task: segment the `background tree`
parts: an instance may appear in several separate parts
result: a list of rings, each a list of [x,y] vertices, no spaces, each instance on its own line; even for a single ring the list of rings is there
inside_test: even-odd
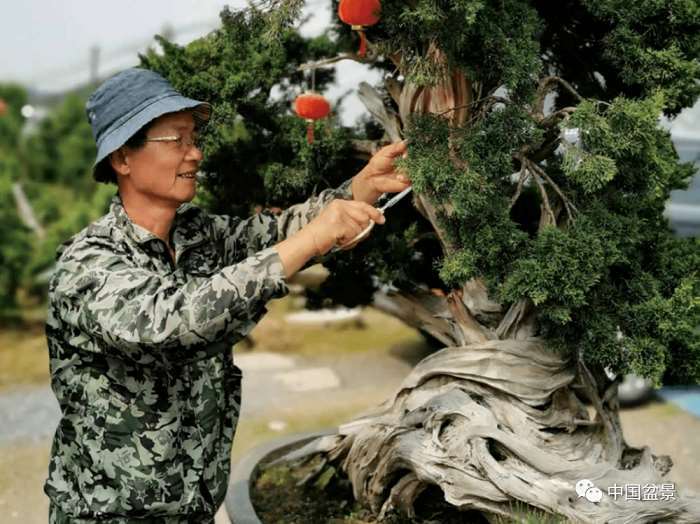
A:
[[[403,134],[412,140],[405,165],[413,181],[415,198],[394,208],[387,224],[354,250],[325,260],[332,273],[317,301],[376,304],[448,346],[420,363],[377,414],[352,422],[302,452],[322,452],[351,478],[355,496],[383,517],[398,509],[412,515],[414,501],[428,486],[439,487],[449,505],[511,516],[515,500],[583,522],[667,519],[693,523],[700,518],[699,502],[688,499],[631,501],[606,497],[597,505],[574,494],[574,483],[588,477],[601,489],[632,483],[660,485],[672,461],[626,445],[621,431],[616,390],[622,374],[634,372],[660,382],[697,383],[700,378],[700,249],[696,239],[675,239],[662,212],[671,190],[685,187],[694,169],[679,162],[668,133],[657,126],[661,112],[671,117],[694,102],[700,91],[700,9],[694,0],[624,2],[613,0],[400,2],[388,0],[382,4],[382,21],[367,32],[371,43],[368,60],[389,72],[382,88],[364,88],[364,97],[391,141]],[[302,41],[287,28],[302,6],[299,0],[275,3],[268,12],[223,13],[221,30],[184,48],[165,43],[165,56],[144,56],[143,64],[158,70],[189,95],[215,103],[207,146],[208,202],[215,211],[246,213],[257,205],[286,205],[319,183],[353,175],[351,135],[328,121],[325,137],[309,147],[303,143],[303,124],[289,115],[290,86],[299,85],[298,63],[341,48],[348,38]],[[581,399],[589,400],[597,413],[591,419]]]
[[[97,184],[92,177],[92,166],[96,152],[94,141],[85,113],[86,92],[70,93],[58,106],[51,109],[46,118],[40,121],[37,127],[19,143],[24,168],[21,180],[38,222],[43,226],[44,235],[32,237],[30,256],[22,272],[24,288],[37,299],[43,298],[48,277],[55,260],[56,247],[107,211],[111,197],[116,193],[116,187]]]
[[[0,313],[4,316],[16,307],[17,301],[16,293],[21,283],[22,271],[29,257],[30,245],[30,233],[28,228],[23,225],[17,213],[17,209],[11,186],[20,178],[22,170],[21,158],[18,154],[21,130],[24,119],[21,114],[21,109],[27,99],[26,91],[18,85],[6,84],[0,86],[0,99],[4,100],[6,109],[0,116],[0,237],[2,241],[0,245]]]

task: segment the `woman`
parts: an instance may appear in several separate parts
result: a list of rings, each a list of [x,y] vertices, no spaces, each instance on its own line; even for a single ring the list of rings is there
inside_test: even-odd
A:
[[[362,171],[336,189],[326,191],[275,216],[264,212],[248,219],[211,215],[190,204],[198,186],[195,176],[203,155],[198,147],[197,130],[210,117],[210,105],[181,96],[161,75],[137,67],[111,77],[94,92],[86,106],[98,149],[94,178],[119,186],[108,213],[59,247],[57,268],[50,283],[47,332],[53,388],[63,413],[55,435],[45,491],[50,498],[50,522],[211,522],[226,493],[231,446],[240,407],[240,371],[233,365],[231,346],[248,334],[264,313],[267,301],[287,294],[286,280],[313,258],[350,241],[372,221],[382,224],[385,217],[372,205],[383,192],[398,192],[409,186],[408,180],[393,169],[394,158],[405,153],[405,143],[389,146],[379,151]]]

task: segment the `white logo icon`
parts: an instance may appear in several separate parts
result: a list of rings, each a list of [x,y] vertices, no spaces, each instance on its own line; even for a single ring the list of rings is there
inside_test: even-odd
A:
[[[584,497],[589,501],[594,503],[598,503],[602,498],[603,493],[599,488],[595,487],[591,481],[587,479],[582,479],[577,482],[575,488],[577,495],[578,493],[579,498]]]

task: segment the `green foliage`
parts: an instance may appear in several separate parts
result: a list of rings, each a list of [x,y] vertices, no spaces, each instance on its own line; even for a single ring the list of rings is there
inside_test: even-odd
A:
[[[537,10],[545,26],[541,39],[543,51],[547,51],[544,60],[545,66],[577,86],[580,93],[587,97],[608,100],[618,96],[635,97],[648,97],[661,88],[665,93],[664,112],[669,115],[675,115],[684,107],[690,106],[700,92],[700,86],[697,82],[700,64],[697,59],[700,54],[700,8],[695,0],[642,0],[632,3],[621,0],[563,0],[556,2],[536,2]]]
[[[445,70],[445,66],[463,68],[483,83],[484,94],[501,85],[506,86],[516,93],[523,89],[527,90],[533,76],[538,74],[540,67],[538,36],[542,28],[535,10],[529,3],[518,0],[506,0],[498,2],[486,2],[482,0],[459,0],[451,2],[436,2],[427,0],[410,3],[392,1],[382,2],[382,22],[376,29],[370,29],[369,38],[387,53],[400,53],[402,64],[402,70],[410,82],[423,85],[432,85]],[[431,43],[436,45],[447,55],[447,65],[432,60],[428,51]]]
[[[529,144],[541,142],[544,138],[543,130],[534,125],[531,117],[523,107],[515,104],[509,104],[504,107],[498,107],[474,123],[467,129],[462,130],[460,144],[461,154],[468,164],[471,170],[482,174],[495,183],[504,180],[504,174],[510,174],[513,164],[512,153]]]
[[[46,281],[45,274],[53,265],[57,247],[107,211],[109,198],[115,193],[115,187],[98,184],[92,179],[92,167],[96,152],[94,140],[85,113],[86,96],[78,94],[70,94],[40,123],[35,132],[27,138],[23,146],[28,175],[24,185],[29,199],[40,224],[44,226],[46,236],[42,239],[34,238],[31,256],[24,270],[25,285],[30,293],[40,297],[44,293]]]
[[[2,241],[0,245],[0,311],[16,306],[16,293],[21,283],[21,276],[30,254],[30,232],[21,222],[16,210],[16,204],[12,192],[12,182],[17,175],[18,162],[12,160],[6,151],[0,164],[0,237]]]
[[[632,5],[621,0],[544,2],[463,0],[455,2],[382,2],[382,21],[368,30],[368,37],[381,52],[398,60],[406,82],[433,86],[446,71],[465,71],[478,99],[465,126],[454,129],[443,118],[415,117],[404,130],[411,140],[409,159],[402,163],[411,176],[415,190],[434,207],[448,250],[444,254],[422,218],[403,209],[392,210],[382,238],[377,234],[340,260],[328,261],[333,272],[325,291],[336,297],[343,296],[342,277],[355,282],[353,304],[369,299],[377,283],[411,291],[413,286],[441,287],[446,291],[473,277],[483,277],[492,295],[508,305],[527,296],[537,307],[540,333],[553,347],[580,352],[590,364],[607,366],[620,373],[634,371],[660,382],[696,382],[700,380],[696,309],[690,306],[698,300],[699,248],[695,239],[675,239],[662,212],[672,190],[687,187],[695,167],[679,162],[668,133],[657,126],[660,113],[671,115],[692,104],[700,92],[700,23],[698,2],[643,0]],[[566,89],[556,88],[552,111],[572,106],[575,110],[551,128],[537,118],[534,108],[539,80],[546,75],[556,75],[568,81],[583,97],[582,101]],[[514,203],[513,175],[521,169],[517,154],[532,157],[544,174],[529,178]],[[558,227],[539,226],[544,191],[558,218]],[[559,141],[560,131],[578,127],[582,143],[575,145]],[[507,101],[489,106],[483,100],[498,88]],[[394,233],[391,227],[414,232],[410,240]],[[342,45],[352,45],[341,25]],[[435,49],[444,51],[445,61],[438,58]],[[558,144],[564,147],[563,156],[555,153]],[[571,205],[564,210],[563,194]]]
[[[666,201],[672,189],[685,188],[691,166],[678,164],[668,133],[658,127],[657,121],[664,104],[664,97],[659,92],[649,99],[632,100],[617,98],[609,105],[603,105],[588,101],[581,103],[565,127],[581,129],[582,147],[568,146],[564,157],[563,172],[587,193],[596,193],[615,179],[613,186],[620,190],[646,193],[648,197],[656,201]],[[627,168],[619,170],[618,165]]]
[[[460,248],[435,264],[445,285],[452,286],[472,277],[483,277],[493,284],[501,282],[506,275],[508,261],[515,260],[528,235],[511,219],[504,194],[504,188],[510,187],[507,178],[512,172],[512,153],[530,140],[539,140],[541,135],[517,107],[508,107],[493,112],[469,130],[456,131],[449,137],[450,132],[444,119],[427,117],[415,118],[409,131],[411,142],[411,153],[405,163],[406,169],[410,172],[415,191],[429,195],[433,201],[444,201],[439,207],[441,220],[449,241]],[[460,167],[451,160],[448,144],[451,139],[466,166]]]
[[[21,108],[26,104],[27,98],[26,92],[21,86],[13,84],[0,84],[0,99],[4,100],[7,106],[6,114],[0,116],[0,147],[0,152],[5,148],[10,148],[17,147],[20,137],[20,130],[24,120],[21,114]]]
[[[92,166],[96,153],[96,149],[90,126],[85,114],[85,98],[75,94],[71,94],[39,124],[38,130],[27,139],[24,149],[29,153],[26,157],[29,179],[34,182],[58,184],[69,187],[80,193],[87,193],[95,189],[95,184],[92,178]]]
[[[22,177],[22,160],[18,152],[21,127],[24,120],[20,112],[27,99],[26,91],[21,86],[2,84],[0,88],[0,96],[8,105],[8,111],[0,117],[0,237],[2,241],[0,245],[0,311],[6,311],[16,306],[16,294],[21,282],[21,275],[29,257],[30,247],[30,232],[22,223],[17,212],[17,207],[11,187]]]
[[[700,324],[700,286],[696,273],[683,279],[670,297],[666,298],[657,292],[646,301],[631,305],[624,311],[623,324],[627,327],[633,324],[636,335],[627,341],[624,345],[629,354],[632,370],[643,376],[651,376],[659,385],[665,369],[671,360],[667,347],[673,353],[683,349],[678,356],[686,354],[688,358],[683,359],[682,370],[675,370],[675,374],[683,376],[687,379],[695,375],[700,368],[700,360],[695,353],[700,346],[700,334],[697,329]]]
[[[570,147],[565,154],[563,165],[563,169],[567,176],[571,178],[574,183],[580,186],[585,193],[592,193],[601,189],[615,177],[617,173],[617,168],[614,160],[603,155],[581,153]]]
[[[619,0],[585,0],[583,3],[591,13],[608,26],[609,30],[602,42],[605,47],[603,58],[614,68],[617,75],[624,84],[647,96],[662,88],[666,95],[665,111],[670,114],[674,114],[684,107],[691,105],[700,92],[697,79],[700,74],[700,64],[697,59],[700,54],[700,5],[694,0],[674,0],[670,1],[644,0],[633,4]]]
[[[435,240],[417,244],[417,260],[432,261],[432,271],[417,281],[433,287],[437,275],[444,290],[459,286],[468,278],[483,277],[492,295],[508,304],[527,297],[537,306],[540,332],[553,346],[581,352],[589,363],[624,372],[634,371],[659,381],[698,381],[697,311],[690,306],[698,298],[698,242],[674,238],[662,213],[671,190],[685,188],[696,169],[679,162],[668,133],[657,126],[660,114],[674,115],[695,101],[700,91],[700,8],[694,0],[624,2],[620,0],[564,0],[560,2],[464,2],[382,2],[382,22],[368,31],[369,38],[382,52],[395,54],[407,82],[433,86],[445,71],[465,70],[478,98],[490,96],[498,87],[507,101],[490,106],[478,99],[465,126],[453,130],[442,118],[417,117],[405,131],[411,139],[410,156],[405,163],[416,189],[434,207],[449,250],[441,256]],[[535,106],[538,83],[544,75],[556,75],[568,81],[584,100],[558,87],[551,112],[567,107],[575,109],[551,128],[536,116]],[[543,172],[529,178],[515,202],[512,175],[520,170],[519,154],[532,158]],[[544,191],[558,218],[558,227],[539,226]],[[581,144],[561,143],[559,132],[579,128]],[[447,61],[436,59],[435,48],[444,51]],[[561,156],[555,152],[559,143],[565,148]],[[395,268],[393,274],[411,274]]]
[[[93,192],[89,194],[76,193],[72,187],[59,184],[35,183],[28,185],[28,193],[39,222],[44,225],[45,235],[44,239],[32,238],[31,255],[23,269],[24,285],[29,293],[40,298],[45,291],[47,281],[46,272],[51,270],[55,261],[57,247],[95,220],[107,212],[111,198],[115,193],[114,186],[93,183]]]
[[[478,254],[472,250],[464,248],[446,256],[441,265],[439,275],[442,280],[448,285],[457,287],[460,283],[480,276],[479,261]]]

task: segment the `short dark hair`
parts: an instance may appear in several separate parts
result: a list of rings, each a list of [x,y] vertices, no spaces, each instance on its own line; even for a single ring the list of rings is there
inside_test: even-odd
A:
[[[95,167],[93,173],[94,178],[97,182],[117,184],[117,175],[110,163],[110,154],[98,163]],[[146,143],[147,133],[155,121],[154,119],[143,126],[133,135],[123,144],[131,149],[141,149]]]

